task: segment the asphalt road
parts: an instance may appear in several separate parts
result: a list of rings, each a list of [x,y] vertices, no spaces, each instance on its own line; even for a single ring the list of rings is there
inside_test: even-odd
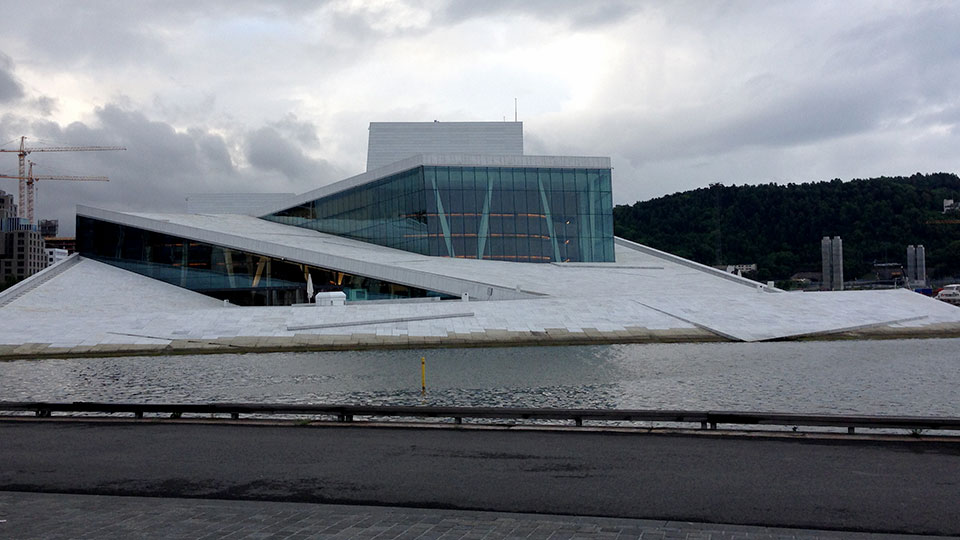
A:
[[[960,535],[960,443],[805,440],[607,433],[375,428],[365,427],[293,427],[167,424],[104,424],[69,422],[0,422],[0,490],[364,504],[661,519],[806,528]]]

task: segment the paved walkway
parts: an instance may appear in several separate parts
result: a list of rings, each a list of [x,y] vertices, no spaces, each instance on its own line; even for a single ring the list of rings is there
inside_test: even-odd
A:
[[[488,512],[271,502],[0,492],[0,538],[53,540],[82,538],[113,539],[147,538],[314,539],[376,538],[381,539],[618,539],[622,538],[711,540],[834,539],[853,540],[933,537],[892,535],[661,521]]]
[[[840,530],[955,535],[960,531],[956,479],[960,477],[960,447],[955,443],[920,441],[845,441],[625,434],[621,433],[343,427],[339,426],[303,427],[223,424],[40,422],[0,422],[0,490],[99,494],[116,496],[276,501],[411,507],[443,507],[553,515],[585,515]]]

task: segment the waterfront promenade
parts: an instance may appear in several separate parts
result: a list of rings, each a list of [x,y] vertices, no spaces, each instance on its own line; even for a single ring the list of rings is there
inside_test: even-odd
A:
[[[0,423],[0,490],[11,491],[362,505],[539,514],[537,518],[516,518],[528,525],[539,520],[570,525],[570,519],[546,516],[586,516],[654,520],[675,532],[661,537],[685,537],[664,522],[714,523],[802,529],[958,535],[960,526],[956,505],[960,491],[960,446],[957,442],[853,440],[662,435],[569,431],[560,432],[489,429],[387,428],[55,421],[9,421]],[[311,505],[288,510],[307,520],[335,510]],[[470,512],[450,518],[449,528],[464,531],[457,520],[478,521]],[[706,524],[692,538],[716,537]],[[155,512],[163,511],[178,502],[156,502]],[[438,511],[408,511],[421,516],[449,515]],[[54,495],[54,507],[72,502]],[[231,506],[217,506],[229,514]]]

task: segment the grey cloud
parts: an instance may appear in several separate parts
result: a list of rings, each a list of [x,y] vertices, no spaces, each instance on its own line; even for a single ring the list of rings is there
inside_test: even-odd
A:
[[[467,0],[450,0],[444,3],[432,2],[411,2],[412,6],[429,10],[431,15],[430,28],[440,28],[446,25],[459,24],[476,18],[495,18],[526,17],[553,23],[559,23],[568,28],[587,28],[608,25],[621,21],[632,13],[645,9],[644,4],[629,0],[585,1],[579,0],[527,0],[520,2],[509,0],[486,0],[482,2]],[[350,41],[354,45],[388,36],[392,37],[421,34],[430,30],[413,26],[400,26],[376,29],[372,14],[357,12],[344,13],[335,12],[330,14],[332,25],[340,36]]]
[[[905,122],[920,130],[926,125],[956,125],[955,111],[960,103],[954,90],[960,83],[960,38],[953,29],[960,23],[960,14],[934,9],[914,13],[903,21],[868,25],[810,41],[803,66],[767,64],[757,74],[729,73],[732,80],[749,75],[740,87],[724,88],[715,95],[692,106],[634,110],[629,101],[609,99],[623,104],[619,109],[569,119],[563,130],[572,131],[574,122],[594,141],[604,141],[609,150],[627,156],[634,165],[652,160],[711,159],[750,147],[763,147],[775,151],[831,141],[862,134],[894,131]],[[616,80],[609,80],[604,86],[615,88]],[[617,138],[609,138],[609,132],[619,133]]]
[[[313,122],[299,121],[296,115],[292,113],[288,113],[284,118],[271,124],[280,131],[292,137],[300,143],[307,145],[314,145],[319,143],[316,126]]]
[[[30,42],[33,53],[56,61],[61,64],[90,66],[103,65],[132,65],[164,63],[168,60],[165,55],[170,39],[176,39],[176,33],[192,25],[203,28],[209,21],[221,21],[226,18],[243,19],[295,19],[316,8],[312,3],[288,2],[277,4],[250,0],[190,1],[174,1],[151,3],[115,1],[88,2],[79,7],[68,2],[24,3],[6,10],[5,21],[0,20],[0,30],[41,37]],[[173,71],[178,67],[172,64],[168,68]]]
[[[440,12],[438,18],[444,22],[456,23],[475,18],[513,16],[533,17],[543,21],[560,22],[569,27],[592,27],[615,23],[621,21],[630,14],[645,9],[644,4],[636,1],[616,0],[602,2],[577,0],[527,0],[520,2],[509,0],[488,0],[481,2],[466,0],[452,0]]]
[[[41,54],[62,64],[77,66],[90,66],[120,64],[139,64],[148,59],[159,59],[166,48],[164,41],[160,36],[154,35],[150,29],[151,20],[136,9],[139,4],[123,2],[97,10],[96,3],[81,9],[66,9],[53,3],[45,5],[39,4],[20,14],[15,18],[25,27],[25,32],[44,37],[30,42],[34,54]]]
[[[743,182],[742,171],[761,178],[782,161],[815,148],[820,153],[856,141],[896,139],[909,129],[912,134],[934,133],[927,146],[943,145],[958,122],[960,71],[960,12],[949,3],[917,2],[881,5],[846,3],[799,5],[788,2],[661,2],[554,0],[414,3],[432,11],[429,27],[380,29],[372,16],[331,14],[333,3],[269,3],[258,0],[139,3],[104,1],[82,5],[46,2],[16,7],[0,26],[20,50],[29,50],[32,67],[42,76],[71,71],[118,82],[88,88],[109,96],[126,92],[135,97],[98,110],[94,122],[65,125],[27,121],[53,117],[59,96],[63,109],[77,107],[67,94],[41,99],[26,93],[0,122],[0,143],[26,133],[72,144],[123,144],[128,152],[37,156],[46,165],[62,161],[61,174],[110,174],[110,186],[45,184],[41,201],[96,200],[138,210],[178,210],[184,193],[207,191],[304,191],[343,176],[315,153],[329,143],[339,163],[363,154],[368,120],[427,119],[469,119],[479,96],[504,88],[505,95],[542,103],[525,125],[527,153],[612,155],[627,168],[706,181]],[[549,44],[582,29],[597,37],[616,36],[615,54],[596,59],[600,81],[585,81],[567,103],[562,95],[565,66],[531,66],[530,98],[525,98],[508,63],[491,54],[490,65],[475,64],[470,42],[480,51],[488,34],[522,27]],[[418,47],[445,47],[441,39],[468,40],[462,58],[451,58],[470,75],[410,69],[410,81],[437,78],[437,91],[397,88],[395,98],[373,102],[364,88],[355,103],[349,94],[329,90],[365,78],[371,86],[381,84],[376,66],[396,50],[416,56]],[[826,178],[856,169],[838,150],[831,164],[813,158]],[[171,40],[178,36],[209,47],[184,59]],[[17,83],[10,61],[0,63],[0,101],[4,100],[3,75]],[[916,161],[956,153],[940,150],[896,159]],[[275,37],[285,27],[295,31],[281,51]],[[300,23],[325,15],[340,19],[319,21],[314,33]],[[147,115],[137,111],[154,91],[158,97]],[[516,36],[503,32],[501,47],[509,51]],[[143,91],[137,73],[159,86]],[[645,92],[631,85],[659,85],[666,90]],[[280,82],[274,69],[293,74]],[[814,170],[812,164],[795,161],[790,165]],[[248,25],[264,34],[243,34]],[[628,27],[639,21],[648,33]],[[292,69],[278,58],[293,58]],[[621,66],[608,63],[622,56]]]
[[[13,75],[13,61],[7,56],[0,51],[0,103],[14,101],[24,97],[24,92],[22,86]]]
[[[908,110],[956,100],[956,89],[960,82],[960,34],[955,30],[960,24],[960,12],[945,5],[921,5],[909,13],[897,15],[895,20],[883,19],[861,24],[839,35],[834,49],[835,54],[828,64],[828,69],[848,72],[869,78],[876,78],[873,73],[882,72],[886,80],[880,81],[883,91],[898,98],[898,108]]]
[[[34,104],[38,112],[44,116],[48,116],[54,113],[58,108],[58,100],[48,96],[40,96],[34,100]]]
[[[64,134],[72,141],[87,140],[86,144],[99,144],[91,141],[97,138],[108,137],[112,142],[108,144],[122,144],[153,172],[164,174],[182,174],[184,163],[196,163],[197,149],[193,139],[186,133],[178,132],[167,123],[148,120],[142,113],[125,111],[114,105],[109,105],[97,110],[97,116],[103,126],[97,130],[91,130],[82,124],[76,123],[67,127]],[[195,172],[195,166],[192,171],[185,172]]]
[[[280,171],[289,179],[297,181],[308,181],[329,180],[336,172],[328,162],[321,160],[314,160],[305,155],[302,150],[288,141],[274,127],[262,127],[248,134],[246,141],[246,156],[251,165],[264,170]]]
[[[827,84],[799,89],[764,106],[748,109],[738,117],[711,129],[704,130],[698,138],[697,145],[708,151],[750,145],[778,147],[800,144],[857,133],[874,127],[886,117],[891,107],[883,89],[850,84],[833,86],[828,80]]]
[[[927,4],[917,3],[906,13],[896,13],[884,18],[863,22],[836,36],[839,50],[838,59],[842,65],[895,61],[899,67],[917,71],[921,71],[944,62],[957,63],[957,52],[960,48],[960,35],[955,31],[960,22],[960,12],[949,4]]]
[[[0,131],[1,142],[23,133],[38,144],[53,144],[73,146],[112,145],[126,146],[127,150],[122,152],[56,152],[31,154],[41,174],[109,176],[111,182],[41,182],[38,191],[38,218],[61,220],[61,234],[72,234],[75,205],[80,204],[138,212],[180,212],[185,210],[185,197],[191,193],[269,192],[305,191],[334,179],[338,173],[323,160],[310,159],[271,127],[255,130],[249,137],[250,161],[256,168],[240,168],[235,166],[229,150],[231,146],[221,135],[198,126],[181,132],[165,122],[152,120],[142,113],[111,104],[95,110],[96,124],[75,122],[64,127],[51,121],[29,119],[8,114],[3,116]],[[0,156],[0,170],[15,169],[16,159],[4,159]],[[15,191],[16,186],[3,184],[0,190]],[[296,181],[290,181],[287,174],[294,175]]]
[[[213,111],[216,105],[216,96],[210,93],[183,95],[183,92],[178,92],[173,98],[155,95],[153,101],[157,113],[163,117],[172,121],[187,121],[193,118],[202,117]]]
[[[210,134],[198,128],[194,128],[188,131],[194,140],[198,148],[200,156],[208,163],[210,167],[223,172],[234,172],[234,166],[226,142],[223,137],[217,134]]]

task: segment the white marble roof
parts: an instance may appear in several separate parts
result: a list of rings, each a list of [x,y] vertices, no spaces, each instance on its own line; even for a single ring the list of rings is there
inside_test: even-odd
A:
[[[499,331],[541,332],[555,327],[577,333],[586,329],[614,332],[631,327],[667,330],[701,328],[735,340],[754,341],[856,329],[875,325],[920,327],[940,323],[960,324],[960,309],[906,290],[799,293],[765,292],[758,283],[728,275],[683,259],[624,241],[616,244],[617,263],[541,264],[428,257],[253,218],[234,215],[123,214],[82,207],[77,213],[296,261],[411,284],[455,294],[465,290],[484,294],[491,287],[496,291],[491,301],[366,304],[358,303],[335,309],[288,307],[228,307],[205,296],[85,259],[0,308],[6,324],[0,327],[0,344],[35,342],[71,346],[105,343],[157,343],[177,339],[210,339],[241,336],[284,337],[304,332],[297,326],[355,322],[357,326],[320,328],[306,332],[339,335],[354,332],[374,332],[378,335],[445,336],[449,334]]]

